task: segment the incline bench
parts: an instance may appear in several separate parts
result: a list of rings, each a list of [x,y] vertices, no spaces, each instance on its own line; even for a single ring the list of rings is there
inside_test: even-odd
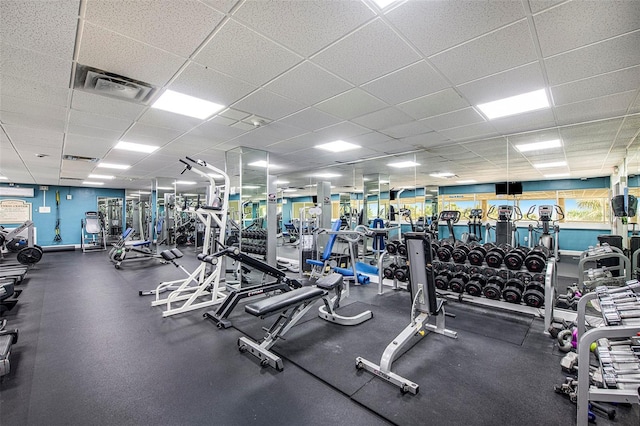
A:
[[[334,273],[318,279],[314,287],[303,287],[246,305],[244,310],[249,314],[262,318],[278,314],[278,318],[267,332],[261,343],[255,342],[246,337],[239,338],[238,347],[241,352],[248,352],[260,359],[261,366],[271,366],[279,371],[283,370],[283,364],[282,359],[270,350],[277,340],[290,330],[319,299],[323,300],[323,305],[319,311],[319,316],[325,320],[341,325],[356,325],[372,318],[372,311],[366,311],[353,317],[346,317],[335,313],[339,303],[343,284],[342,276]],[[336,296],[333,300],[329,299],[329,290],[336,290]]]

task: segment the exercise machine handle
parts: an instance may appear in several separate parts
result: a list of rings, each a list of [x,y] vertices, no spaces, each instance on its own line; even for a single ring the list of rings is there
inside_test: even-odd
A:
[[[529,209],[526,215],[527,219],[532,221],[535,220],[535,219],[530,216],[534,213],[536,206],[537,205],[532,205]]]
[[[491,205],[487,213],[487,217],[492,220],[497,221],[498,218],[494,216],[491,215],[494,214],[496,210],[496,206],[495,205]]]
[[[521,209],[516,205],[513,206],[513,211],[515,215],[515,218],[511,221],[515,222],[520,220],[524,217],[523,216]]]
[[[561,206],[557,205],[555,205],[556,215],[557,216],[555,222],[564,220],[565,216],[564,212]]]
[[[183,160],[181,159],[178,160],[185,165],[184,169],[183,169],[180,174],[182,175],[186,172],[184,171],[191,170],[192,166]],[[189,157],[186,158],[189,159]]]

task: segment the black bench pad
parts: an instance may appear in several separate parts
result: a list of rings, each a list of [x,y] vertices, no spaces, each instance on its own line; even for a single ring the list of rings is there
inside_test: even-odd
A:
[[[325,290],[315,287],[304,287],[254,302],[245,306],[245,311],[250,314],[256,316],[265,316],[269,314],[282,311],[291,306],[295,306],[307,301],[309,301],[320,298],[326,294]]]
[[[342,274],[335,273],[319,278],[316,282],[315,285],[320,288],[326,290],[331,290],[338,286],[342,284],[343,278]]]

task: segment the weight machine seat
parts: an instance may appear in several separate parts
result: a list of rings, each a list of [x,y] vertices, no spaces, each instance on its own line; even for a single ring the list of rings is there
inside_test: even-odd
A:
[[[321,288],[315,287],[303,287],[298,289],[294,290],[261,300],[252,303],[245,306],[246,312],[257,317],[264,317],[281,312],[290,307],[296,306],[306,302],[316,300],[327,295],[327,291]]]
[[[320,278],[314,283],[318,288],[329,291],[341,286],[343,282],[343,276],[337,273],[333,273],[331,274]]]

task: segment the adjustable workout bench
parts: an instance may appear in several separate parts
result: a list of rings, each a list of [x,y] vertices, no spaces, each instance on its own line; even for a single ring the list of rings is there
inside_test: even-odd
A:
[[[10,373],[10,360],[11,348],[13,344],[17,343],[18,337],[18,330],[4,330],[0,329],[0,377]]]
[[[361,357],[356,357],[356,369],[364,369],[385,380],[401,388],[402,393],[418,394],[419,385],[391,371],[392,362],[402,353],[402,349],[416,336],[424,336],[427,330],[453,338],[457,338],[457,332],[446,329],[445,323],[444,300],[437,298],[436,294],[432,263],[430,238],[428,234],[410,232],[404,234],[405,243],[410,267],[410,288],[412,301],[411,312],[411,323],[386,347],[379,366]],[[430,316],[436,316],[436,325],[426,324]]]
[[[373,317],[371,311],[366,311],[353,317],[347,317],[337,314],[335,310],[338,306],[344,278],[338,274],[332,274],[318,279],[314,287],[304,287],[246,305],[244,310],[249,314],[262,318],[278,314],[278,318],[267,332],[261,343],[255,342],[245,337],[241,337],[238,341],[239,352],[248,352],[260,359],[261,366],[269,365],[279,371],[283,370],[283,364],[282,359],[270,350],[277,340],[286,334],[319,299],[323,299],[324,305],[320,309],[319,316],[325,320],[341,325],[357,325]],[[329,290],[335,290],[337,294],[333,300],[329,299]]]
[[[275,282],[267,283],[263,283],[231,291],[217,310],[204,313],[203,316],[211,320],[216,324],[218,328],[227,328],[231,326],[231,322],[227,318],[231,313],[239,301],[245,298],[276,291],[287,292],[292,289],[299,288],[303,285],[297,280],[288,278],[285,273],[270,265],[241,252],[238,247],[230,247],[213,255],[216,256],[226,256],[254,269],[277,279]]]

